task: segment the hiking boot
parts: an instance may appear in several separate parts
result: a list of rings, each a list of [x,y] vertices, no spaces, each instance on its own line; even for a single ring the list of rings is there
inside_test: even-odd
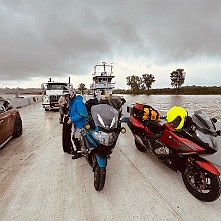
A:
[[[71,150],[70,154],[74,154],[73,155],[77,153],[81,153],[81,149],[79,150]]]
[[[76,152],[77,153],[73,154],[72,159],[77,159],[81,157],[81,154]]]
[[[75,150],[72,150],[68,153],[71,154],[73,155],[77,153]]]

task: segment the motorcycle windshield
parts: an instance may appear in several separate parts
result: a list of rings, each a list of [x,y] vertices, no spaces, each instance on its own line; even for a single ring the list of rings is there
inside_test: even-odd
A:
[[[106,104],[97,104],[99,105],[92,106],[91,110],[91,114],[94,121],[95,125],[106,130],[109,130],[116,129],[118,125],[118,118],[119,114],[117,110],[111,106]]]
[[[197,110],[199,111],[195,111],[193,117],[192,117],[194,122],[199,126],[204,129],[208,130],[215,131],[215,127],[214,125],[207,114],[203,111],[201,110]]]
[[[214,124],[209,117],[204,111],[200,110],[196,111],[195,111],[193,116],[192,117],[193,122],[196,123],[197,126],[196,135],[202,142],[206,144],[211,148],[218,150],[218,147],[216,135],[216,129]]]

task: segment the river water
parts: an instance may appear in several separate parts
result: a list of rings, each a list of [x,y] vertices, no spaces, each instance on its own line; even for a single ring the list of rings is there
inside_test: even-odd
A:
[[[158,110],[162,110],[166,111],[170,109],[171,107],[176,106],[181,106],[187,110],[190,116],[191,115],[192,115],[195,110],[199,110],[201,109],[205,111],[211,118],[214,117],[221,121],[221,95],[119,95],[124,97],[125,98],[127,102],[124,106],[124,113],[126,110],[126,106],[134,103],[139,101],[144,102]],[[0,96],[11,99],[15,98],[15,94],[0,94]],[[86,100],[91,96],[87,96]]]
[[[217,118],[217,120],[221,121],[221,95],[132,95],[123,95],[127,102],[125,106],[134,103],[138,101],[144,102],[158,110],[162,110],[166,111],[172,107],[175,106],[181,106],[187,110],[189,115],[192,115],[195,110],[204,110],[211,118],[213,117]]]

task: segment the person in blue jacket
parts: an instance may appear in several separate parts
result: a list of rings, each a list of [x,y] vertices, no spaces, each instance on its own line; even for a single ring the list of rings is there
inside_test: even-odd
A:
[[[73,124],[74,126],[74,128],[73,141],[76,148],[76,151],[74,151],[72,159],[76,159],[82,156],[81,155],[81,154],[77,152],[81,150],[80,140],[79,142],[79,140],[81,136],[81,132],[83,127],[87,122],[88,118],[88,113],[84,102],[83,101],[83,97],[80,95],[73,94],[75,95],[73,96],[69,103],[69,119],[67,123],[69,124]]]

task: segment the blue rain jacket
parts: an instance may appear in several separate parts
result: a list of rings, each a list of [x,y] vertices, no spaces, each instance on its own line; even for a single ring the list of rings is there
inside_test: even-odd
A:
[[[82,112],[88,116],[87,110],[83,101],[83,97],[81,95],[77,95],[75,98],[70,101],[69,106],[69,116],[71,120],[74,125],[75,128],[82,128],[87,122],[88,118],[83,117],[78,113]]]

